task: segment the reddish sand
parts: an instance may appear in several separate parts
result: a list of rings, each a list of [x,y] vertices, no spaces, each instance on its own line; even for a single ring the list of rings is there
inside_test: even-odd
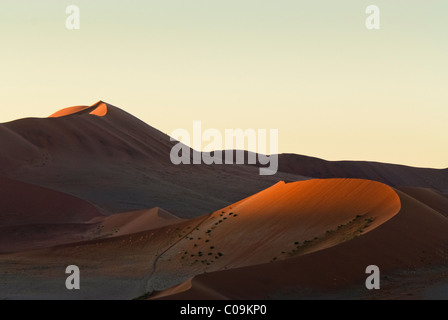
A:
[[[446,217],[448,217],[448,198],[442,194],[433,189],[421,188],[403,187],[399,189],[408,195],[438,212],[442,214]]]
[[[102,214],[90,203],[70,195],[6,178],[0,177],[1,202],[0,219],[0,252],[11,252],[45,246],[50,246],[62,243],[81,241],[86,239],[85,235],[88,231],[88,227],[83,225],[83,223]]]
[[[363,161],[327,161],[322,159],[300,155],[292,154],[281,154],[279,157],[279,170],[282,171],[315,178],[354,178],[367,179],[381,182],[396,187],[410,186],[417,187],[432,188],[444,192],[448,192],[448,168],[444,169],[419,168],[392,164]]]
[[[101,215],[97,209],[88,202],[66,194],[41,187],[13,180],[8,178],[0,177],[0,188],[2,191],[2,200],[0,214],[0,227],[36,224],[57,224],[82,223]]]
[[[348,297],[350,292],[341,290],[354,290],[353,297],[369,296],[364,286],[366,266],[373,264],[378,265],[383,273],[393,275],[383,279],[383,284],[393,288],[381,291],[382,298],[405,287],[403,295],[395,298],[410,298],[405,289],[419,283],[420,269],[428,270],[432,267],[442,266],[448,264],[448,232],[448,219],[426,205],[399,191],[402,207],[400,212],[393,218],[367,234],[329,249],[279,262],[212,273],[201,275],[194,279],[191,290],[169,297],[172,299],[215,299],[217,296],[209,293],[215,290],[225,297],[235,299],[301,298],[319,297],[319,295],[336,292],[338,298]],[[405,273],[399,280],[393,278],[394,271]],[[419,290],[423,290],[429,283],[423,281]],[[411,290],[412,294],[417,294]]]
[[[307,179],[297,173],[316,178],[349,177],[365,178],[403,186],[433,187],[441,192],[448,193],[448,170],[423,169],[392,165],[359,162],[337,163],[294,155],[280,155],[280,169],[291,173],[278,172],[276,176],[259,176],[258,168],[245,165],[218,165],[214,166],[198,165],[186,165],[176,166],[171,163],[169,155],[173,144],[168,136],[122,110],[99,100],[95,105],[68,108],[57,112],[50,118],[39,119],[33,118],[22,119],[0,125],[0,147],[8,151],[0,155],[0,175],[70,194],[94,204],[105,215],[157,207],[163,208],[183,218],[190,218],[212,212],[269,187],[280,181],[297,181]],[[181,201],[172,201],[172,194],[181,196]],[[192,176],[200,183],[192,183]],[[445,189],[435,187],[447,185]],[[105,116],[91,116],[92,113]]]
[[[221,270],[270,263],[276,265],[292,259],[342,243],[357,241],[395,215],[400,207],[399,198],[390,187],[373,181],[342,179],[331,179],[289,183],[281,183],[215,213],[191,220],[180,222],[169,215],[163,215],[175,224],[139,233],[124,234],[139,231],[140,224],[128,221],[134,219],[139,220],[143,215],[138,213],[126,214],[127,220],[120,217],[105,218],[103,228],[108,230],[98,232],[96,236],[115,236],[107,239],[90,241],[16,255],[7,258],[10,262],[4,266],[8,272],[15,273],[9,266],[24,260],[32,267],[36,262],[53,265],[50,269],[43,271],[33,271],[26,266],[27,272],[49,278],[54,270],[67,263],[81,264],[91,279],[110,277],[126,277],[134,289],[137,280],[139,291],[132,291],[135,297],[154,290],[154,297],[168,296],[189,288],[187,280],[197,275]],[[227,295],[216,288],[209,289],[206,284],[202,289],[216,298],[222,298]],[[93,287],[83,292],[93,296],[106,295],[102,288]],[[101,221],[92,220],[98,226]],[[125,229],[132,225],[129,231]],[[118,230],[115,235],[112,230]]]
[[[94,110],[92,110],[89,114],[98,116],[102,117],[106,115],[108,111],[107,105],[105,103],[101,102],[98,102]]]
[[[97,238],[116,236],[120,236],[129,234],[133,234],[163,227],[170,225],[179,223],[185,221],[160,208],[152,208],[152,209],[123,213],[114,215],[107,217],[99,217],[94,219],[89,223],[96,223],[98,230]]]
[[[317,297],[328,292],[336,292],[341,299],[352,293],[356,298],[364,295],[365,266],[372,264],[380,266],[382,273],[387,274],[390,280],[384,279],[386,289],[388,282],[396,289],[419,281],[418,268],[429,268],[447,264],[448,219],[429,206],[398,190],[400,200],[392,189],[377,182],[346,179],[332,179],[283,184],[279,184],[211,215],[136,234],[131,234],[16,255],[6,258],[9,263],[1,267],[9,273],[14,273],[10,266],[27,261],[24,267],[28,273],[48,277],[65,264],[74,263],[82,265],[92,279],[99,277],[127,277],[128,285],[121,284],[121,298],[143,295],[149,288],[158,289],[151,298],[188,299],[251,299]],[[87,284],[86,297],[108,297],[110,288],[93,280],[92,287]],[[38,262],[55,266],[45,271],[37,271],[30,268]],[[392,273],[403,269],[408,278],[394,278]],[[194,263],[193,259],[211,260],[207,263]],[[125,214],[138,220],[141,213]],[[282,225],[282,233],[274,234],[278,224]],[[385,289],[381,292],[386,296],[396,291]],[[112,229],[118,217],[107,222]],[[128,222],[125,218],[121,225],[124,231]],[[285,222],[275,220],[282,216],[286,217]],[[166,281],[174,278],[177,283]],[[278,259],[273,261],[274,251]],[[204,252],[199,259],[198,251]]]
[[[272,187],[222,210],[215,212],[198,225],[190,225],[190,231],[184,237],[174,244],[159,257],[153,277],[169,278],[171,274],[190,276],[221,270],[285,260],[331,247],[365,234],[383,224],[394,216],[400,209],[400,199],[390,187],[377,182],[353,179],[330,179],[328,180],[313,180],[286,184],[281,182]]]
[[[0,124],[0,146],[9,152],[0,154],[0,175],[70,194],[93,204],[106,215],[157,207],[161,207],[183,218],[190,218],[209,213],[269,187],[281,180],[294,181],[304,179],[296,175],[280,173],[276,176],[259,176],[257,167],[242,165],[229,166],[185,165],[176,166],[171,163],[170,154],[174,142],[170,142],[170,137],[120,109],[100,101],[89,108],[77,107],[57,112],[52,118],[28,118]],[[107,114],[101,117],[89,114],[103,114],[107,109]],[[192,183],[193,176],[201,183]],[[180,197],[180,201],[173,201],[173,196]]]
[[[75,106],[73,107],[68,107],[60,110],[56,112],[49,116],[49,118],[56,118],[74,114],[85,110],[91,108],[91,106]]]
[[[0,211],[0,253],[28,250],[33,248],[48,247],[61,244],[91,240],[97,238],[111,237],[151,230],[184,221],[164,210],[159,208],[124,213],[106,217],[102,215],[94,206],[87,202],[67,194],[2,177],[0,177],[0,188],[2,192],[2,207]]]
[[[417,270],[423,269],[438,272],[448,264],[448,224],[447,171],[362,162],[331,162],[299,156],[280,155],[280,168],[291,173],[279,173],[275,176],[258,176],[258,168],[244,165],[220,166],[174,166],[168,157],[173,144],[168,136],[121,110],[101,101],[89,107],[76,107],[64,109],[45,119],[28,118],[0,125],[0,145],[6,152],[0,154],[0,181],[2,209],[0,213],[0,252],[1,298],[134,298],[152,291],[151,298],[201,298],[214,299],[235,298],[250,299],[307,297],[333,291],[342,297],[349,292],[360,298],[360,287],[364,290],[365,266],[376,263],[389,279],[383,292],[387,295],[388,285],[394,284],[393,272],[404,272],[405,282],[397,281],[395,287],[427,280]],[[83,289],[76,293],[70,292],[63,287],[66,265],[80,265],[83,276]],[[378,182],[355,179],[325,179],[285,183],[278,180],[295,181],[306,179],[296,173],[314,177],[365,177],[405,187],[395,189]]]
[[[49,116],[49,118],[56,118],[63,117],[76,114],[83,114],[87,112],[92,115],[101,116],[105,116],[107,113],[107,106],[104,102],[100,101],[91,106],[77,106],[65,108],[56,112]]]
[[[178,224],[185,221],[159,208],[122,213],[107,217],[101,215],[93,209],[92,213],[97,215],[93,219],[88,216],[76,222],[71,221],[70,217],[64,217],[68,213],[83,215],[85,208],[76,206],[76,202],[81,200],[75,198],[71,199],[68,195],[57,193],[60,200],[59,206],[53,201],[54,206],[50,206],[48,211],[39,202],[30,202],[23,206],[17,206],[14,215],[19,212],[25,219],[15,224],[15,220],[5,220],[0,227],[0,253],[23,251],[71,243],[78,243],[100,239],[117,237],[130,234],[135,234],[168,226]],[[34,195],[39,198],[46,193],[36,187]],[[6,209],[1,217],[6,219],[9,213]],[[53,221],[48,221],[49,217],[54,217]],[[42,214],[46,214],[43,220]],[[14,204],[11,201],[8,205]]]

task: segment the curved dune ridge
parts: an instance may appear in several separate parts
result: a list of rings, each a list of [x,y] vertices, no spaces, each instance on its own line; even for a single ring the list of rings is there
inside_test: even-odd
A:
[[[272,264],[259,265],[204,274],[197,277],[189,284],[189,290],[166,297],[170,299],[223,299],[212,292],[217,292],[226,298],[241,299],[259,299],[274,298],[303,299],[314,298],[320,293],[330,293],[325,297],[333,299],[336,297],[360,299],[359,294],[365,294],[364,299],[374,292],[358,290],[364,286],[366,265],[375,264],[381,267],[381,289],[375,294],[380,294],[380,298],[393,297],[401,299],[418,298],[425,297],[418,292],[427,290],[435,280],[440,279],[446,282],[446,274],[438,267],[433,272],[433,276],[428,277],[428,270],[437,266],[446,266],[448,262],[447,248],[448,244],[448,217],[438,210],[448,208],[448,199],[439,198],[432,190],[405,188],[406,193],[401,190],[396,190],[401,202],[400,212],[390,220],[366,235],[331,248],[308,255],[300,256]],[[403,278],[399,277],[400,270],[404,270]]]
[[[149,291],[161,291],[167,285],[171,286],[178,285],[170,280],[174,278],[187,280],[196,275],[216,271],[280,261],[314,252],[340,244],[373,230],[397,214],[401,206],[397,193],[390,187],[378,182],[356,179],[333,179],[323,180],[317,179],[290,183],[280,182],[273,186],[224,209],[216,211],[197,225],[191,224],[179,232],[181,239],[160,255],[148,283]]]
[[[49,116],[49,118],[57,118],[78,114],[82,114],[87,113],[93,115],[99,116],[101,117],[106,115],[108,110],[107,108],[107,104],[101,101],[98,101],[98,102],[91,106],[77,106],[65,108],[58,111]]]

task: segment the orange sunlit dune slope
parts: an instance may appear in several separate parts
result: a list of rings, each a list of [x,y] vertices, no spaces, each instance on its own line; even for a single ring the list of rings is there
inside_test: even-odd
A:
[[[87,113],[98,116],[105,116],[107,113],[107,104],[101,101],[98,102],[91,106],[77,106],[65,108],[58,111],[49,116],[49,118],[57,118],[76,114],[80,114]]]
[[[204,273],[280,261],[322,250],[348,241],[363,235],[380,226],[397,214],[401,206],[399,197],[391,187],[377,182],[358,179],[317,179],[306,181],[288,183],[280,182],[273,186],[224,209],[216,211],[198,225],[191,224],[189,228],[190,232],[175,244],[158,259],[157,270],[162,278],[168,277],[173,271],[178,277],[181,272],[189,279],[193,276]],[[154,279],[159,275],[155,272]],[[180,286],[184,289],[189,286]]]

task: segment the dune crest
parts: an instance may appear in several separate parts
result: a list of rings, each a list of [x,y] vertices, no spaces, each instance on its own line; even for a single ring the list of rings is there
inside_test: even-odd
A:
[[[98,116],[102,117],[106,115],[108,110],[107,105],[107,104],[101,101],[100,101],[90,106],[77,106],[65,108],[58,111],[49,116],[49,118],[58,118],[76,114],[83,114],[88,112],[89,114]]]
[[[98,116],[102,117],[106,115],[108,111],[107,104],[106,104],[102,102],[98,103],[94,110],[92,110],[89,114]]]

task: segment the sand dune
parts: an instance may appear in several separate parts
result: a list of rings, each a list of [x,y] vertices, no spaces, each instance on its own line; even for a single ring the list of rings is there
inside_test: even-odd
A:
[[[91,204],[85,201],[63,193],[2,177],[0,177],[0,188],[2,191],[1,197],[0,226],[15,226],[27,224],[51,224],[80,223],[101,215],[99,211]]]
[[[0,124],[0,147],[9,152],[0,153],[0,267],[1,283],[0,298],[54,298],[82,299],[95,298],[130,299],[142,296],[154,299],[233,299],[344,297],[364,298],[399,297],[407,290],[418,293],[426,286],[448,274],[448,171],[368,162],[332,162],[296,155],[280,155],[280,172],[274,176],[258,176],[258,167],[245,165],[219,166],[174,166],[168,156],[173,145],[168,136],[113,105],[100,101],[94,105],[65,108],[44,119],[29,118]],[[371,264],[380,265],[384,289],[379,293],[365,293],[365,267]],[[82,269],[82,290],[73,293],[65,289],[65,266],[76,264]]]
[[[86,111],[87,109],[91,110],[95,107],[89,106],[72,106],[74,107],[70,107],[62,109],[56,112],[49,116],[49,118],[57,118],[75,114],[80,113],[83,111]]]
[[[0,155],[0,170],[5,174],[19,167],[28,165],[38,161],[43,161],[44,157],[48,157],[45,152],[43,152],[35,145],[31,143],[19,134],[3,125],[0,125],[0,145],[3,150],[8,150],[8,152],[2,152]]]
[[[89,203],[73,196],[41,187],[13,180],[8,178],[0,177],[0,188],[2,192],[2,198],[0,214],[0,253],[29,250],[34,248],[49,247],[61,244],[91,240],[97,238],[111,237],[151,230],[184,221],[164,210],[159,208],[123,213],[107,217],[101,214],[99,210]]]
[[[198,225],[190,225],[190,231],[161,255],[158,259],[154,272],[149,282],[149,289],[159,290],[174,278],[180,279],[183,274],[186,278],[199,274],[228,269],[279,261],[314,252],[342,243],[369,232],[393,217],[400,210],[400,201],[397,195],[390,187],[373,181],[349,179],[331,179],[329,180],[314,180],[290,183],[281,182],[272,187],[222,210],[215,212]]]
[[[365,235],[395,215],[400,207],[399,198],[391,188],[380,183],[365,180],[331,179],[278,184],[257,194],[216,212],[193,220],[179,221],[166,214],[164,218],[176,223],[156,229],[138,233],[126,234],[127,221],[119,222],[119,217],[104,221],[109,231],[119,224],[123,229],[112,238],[98,239],[10,256],[9,261],[52,261],[53,268],[70,262],[79,265],[88,270],[91,281],[83,293],[89,297],[105,294],[107,286],[98,288],[98,272],[102,273],[100,279],[127,275],[127,285],[122,284],[123,291],[121,296],[132,293],[136,297],[153,290],[159,298],[188,288],[186,281],[196,275],[222,270],[282,261],[334,246]],[[208,292],[214,292],[212,296],[228,296],[218,290],[203,288]],[[139,220],[139,213],[127,214]],[[46,270],[45,274],[50,275],[52,270]],[[41,271],[34,271],[42,277]],[[17,285],[12,281],[9,286]]]
[[[426,188],[419,188],[403,187],[398,190],[402,191],[408,195],[438,212],[448,218],[448,198],[435,190]]]
[[[5,254],[0,254],[0,273],[2,280],[2,290],[0,290],[0,299],[28,299],[32,298],[53,299],[133,299],[146,293],[146,279],[157,256],[178,240],[177,236],[182,227],[183,226],[175,224],[144,232],[119,236],[110,235],[104,238],[78,242],[24,252]],[[64,271],[67,266],[73,264],[79,266],[83,273],[82,283],[83,289],[75,292],[66,290],[64,285],[65,279]],[[195,220],[184,222],[185,227],[192,223],[197,223],[202,217]],[[27,287],[31,280],[33,284],[32,291]]]
[[[0,177],[1,202],[0,217],[0,252],[10,252],[46,246],[52,246],[57,244],[84,240],[88,228],[83,223],[102,214],[92,204],[67,194],[3,177]]]
[[[27,251],[34,249],[44,248],[73,243],[81,243],[97,239],[101,239],[119,237],[124,235],[135,234],[152,230],[167,226],[178,224],[184,221],[164,210],[159,208],[122,213],[107,217],[100,215],[88,221],[72,222],[64,222],[60,221],[50,222],[43,220],[37,220],[40,213],[45,213],[44,208],[40,209],[37,207],[21,213],[25,218],[22,222],[27,224],[9,225],[0,225],[0,254],[12,252]],[[67,212],[76,213],[76,208],[72,207],[66,207],[60,208],[55,207],[62,216]],[[30,219],[34,214],[36,215],[35,219]]]
[[[27,251],[40,248],[47,248],[68,243],[76,243],[90,240],[93,226],[79,223],[65,223],[63,224],[33,224],[12,226],[0,227],[0,254]]]
[[[163,208],[182,218],[190,218],[214,211],[267,188],[280,181],[298,181],[313,178],[364,178],[401,186],[433,187],[441,192],[448,188],[448,170],[438,170],[414,168],[393,165],[358,162],[336,163],[301,156],[281,155],[279,159],[280,172],[275,176],[259,176],[257,168],[248,165],[216,166],[195,165],[185,166],[175,166],[170,161],[169,154],[173,145],[168,136],[120,109],[104,102],[100,101],[92,106],[73,107],[56,112],[51,118],[37,119],[22,119],[0,125],[0,146],[10,151],[0,155],[0,175],[70,194],[94,204],[105,214],[111,214],[157,207]],[[170,194],[182,195],[182,201],[172,201]],[[192,176],[201,183],[191,183]]]
[[[49,116],[49,118],[57,118],[72,115],[78,115],[87,113],[91,115],[101,116],[105,116],[107,113],[107,106],[104,102],[100,101],[95,104],[91,106],[77,106],[65,108],[56,112]]]
[[[30,183],[73,195],[94,204],[105,214],[112,214],[158,207],[163,208],[181,217],[191,217],[209,213],[271,186],[281,180],[300,180],[304,178],[290,174],[282,174],[277,177],[267,176],[260,177],[256,168],[244,165],[232,166],[176,166],[171,163],[169,155],[173,144],[168,136],[120,109],[101,101],[89,107],[75,107],[61,110],[48,118],[38,119],[34,118],[22,119],[0,125],[0,133],[5,133],[6,137],[0,136],[0,147],[8,148],[9,152],[0,154],[0,174],[16,180]],[[172,201],[172,194],[182,195],[182,201]],[[192,176],[201,183],[192,183]],[[104,115],[100,117],[91,114]]]
[[[391,164],[363,161],[328,161],[316,158],[293,154],[281,154],[279,157],[279,170],[282,171],[315,178],[354,178],[367,179],[381,182],[391,186],[402,187],[418,187],[431,188],[445,193],[448,192],[448,169],[442,169],[420,168]]]
[[[94,223],[99,226],[96,238],[101,238],[105,237],[118,236],[137,233],[183,222],[183,220],[160,208],[153,208],[151,209],[117,214],[107,217],[98,217],[89,222]]]
[[[346,298],[368,298],[375,295],[364,288],[366,266],[376,263],[381,269],[383,290],[377,293],[378,298],[419,298],[422,291],[431,284],[424,274],[434,267],[437,274],[433,276],[433,281],[440,281],[444,274],[440,267],[448,264],[448,232],[448,219],[433,209],[402,192],[398,191],[401,202],[401,210],[396,216],[367,234],[329,249],[275,263],[254,266],[200,275],[192,281],[192,288],[185,292],[171,296],[170,299],[207,299],[209,291],[216,290],[224,296],[234,299],[267,299]],[[408,296],[410,291],[415,296]]]

